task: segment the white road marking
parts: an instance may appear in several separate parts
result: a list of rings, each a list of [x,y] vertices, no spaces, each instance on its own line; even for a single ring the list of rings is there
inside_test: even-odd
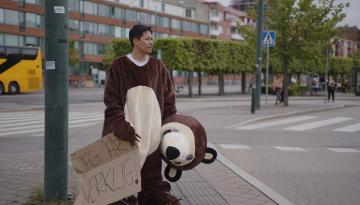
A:
[[[360,130],[360,123],[356,123],[358,124],[355,124],[339,128],[334,130],[334,131],[341,132],[349,132],[351,133],[356,132]]]
[[[352,119],[354,118],[346,117],[337,117],[333,118],[319,121],[311,122],[312,123],[307,123],[295,126],[284,128],[285,130],[302,131],[310,130],[316,128],[322,127],[334,124],[347,121]]]
[[[220,146],[226,149],[240,149],[251,150],[252,148],[250,146],[246,145],[230,144],[220,144]]]
[[[295,147],[279,146],[273,146],[274,148],[279,150],[282,151],[293,151],[300,152],[309,151],[305,149],[300,147]]]
[[[34,133],[33,136],[44,136],[44,125],[45,127],[44,118],[44,114],[39,112],[35,113],[22,113],[6,114],[6,116],[0,115],[0,137],[4,136],[8,136],[20,134]],[[103,113],[96,113],[94,112],[90,113],[71,112],[69,115],[69,128],[86,127],[94,125],[99,124],[99,121],[103,121],[104,117]]]
[[[340,153],[356,153],[360,152],[359,150],[351,148],[327,148],[328,150]]]
[[[278,120],[274,120],[266,122],[263,122],[257,123],[253,125],[249,125],[238,127],[234,128],[236,129],[245,130],[252,130],[257,129],[271,127],[286,124],[296,122],[313,119],[317,117],[313,116],[298,116],[300,117],[295,117]]]

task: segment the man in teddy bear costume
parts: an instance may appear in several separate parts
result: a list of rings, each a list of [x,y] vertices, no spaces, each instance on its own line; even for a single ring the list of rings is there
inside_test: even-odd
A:
[[[170,194],[170,184],[163,180],[161,173],[162,159],[159,147],[161,138],[161,130],[162,122],[170,116],[176,114],[175,96],[171,79],[163,63],[149,55],[152,51],[153,44],[151,28],[143,25],[136,25],[129,31],[129,39],[133,48],[132,52],[127,55],[119,57],[113,60],[108,73],[104,94],[104,102],[106,106],[105,113],[105,118],[102,137],[112,132],[117,137],[122,140],[128,141],[133,145],[137,143],[139,150],[141,173],[141,192],[139,192],[137,197],[130,197],[117,202],[114,204],[136,204],[137,200],[139,205],[180,205],[179,199]]]

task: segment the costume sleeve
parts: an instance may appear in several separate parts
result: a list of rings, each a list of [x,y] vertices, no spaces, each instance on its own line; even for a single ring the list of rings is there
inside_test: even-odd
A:
[[[119,69],[114,61],[110,67],[105,88],[104,95],[104,102],[106,106],[105,113],[105,123],[109,123],[103,126],[108,128],[103,131],[103,135],[108,134],[106,133],[112,132],[117,137],[123,140],[130,141],[134,141],[134,135],[135,131],[133,127],[125,119],[124,110],[124,106],[122,100],[122,95],[121,97],[122,90],[120,89],[125,89],[124,86],[121,86],[121,76],[119,72]],[[126,93],[125,91],[122,93]]]
[[[163,121],[168,117],[172,115],[177,113],[176,106],[175,102],[176,102],[174,90],[172,81],[168,71],[167,70],[164,64],[161,62],[163,69],[164,75],[163,73],[164,79],[164,111],[162,119]]]

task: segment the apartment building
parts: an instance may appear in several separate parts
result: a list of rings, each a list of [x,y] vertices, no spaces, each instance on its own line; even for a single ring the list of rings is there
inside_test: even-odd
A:
[[[127,38],[130,28],[134,25],[138,23],[152,26],[155,38],[168,37],[178,37],[182,36],[191,37],[203,37],[207,38],[209,33],[207,12],[206,7],[200,8],[192,7],[182,1],[142,0],[68,0],[69,20],[68,24],[69,30],[69,39],[74,41],[75,46],[79,51],[81,55],[81,62],[79,66],[75,71],[81,74],[90,74],[92,68],[101,68],[102,64],[102,56],[106,46],[110,44],[113,38]],[[39,46],[44,50],[45,46],[44,33],[44,4],[45,0],[2,0],[0,6],[0,45],[24,46],[27,45]]]
[[[228,40],[243,40],[243,37],[241,36],[237,25],[255,25],[253,21],[246,13],[229,7],[229,8],[225,7],[220,3],[216,1],[203,1],[203,5],[204,4],[208,5],[209,11],[209,38]]]
[[[332,44],[333,56],[346,57],[352,56],[357,50],[359,48],[360,44],[360,31],[356,26],[348,27],[350,26],[340,27],[336,35],[337,36],[332,39]]]

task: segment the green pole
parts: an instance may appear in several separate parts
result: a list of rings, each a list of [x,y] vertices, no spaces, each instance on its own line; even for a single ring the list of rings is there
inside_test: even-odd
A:
[[[45,83],[45,146],[44,179],[44,201],[66,200],[67,196],[68,166],[68,89],[67,85],[68,79],[68,0],[47,0],[45,3],[45,47],[46,60]]]
[[[256,109],[260,109],[260,105],[261,85],[261,75],[262,55],[262,39],[263,25],[264,5],[264,0],[259,0],[258,3],[257,23],[257,31],[256,46],[257,50],[255,71],[256,85],[255,89],[256,89],[255,101],[255,105]]]

